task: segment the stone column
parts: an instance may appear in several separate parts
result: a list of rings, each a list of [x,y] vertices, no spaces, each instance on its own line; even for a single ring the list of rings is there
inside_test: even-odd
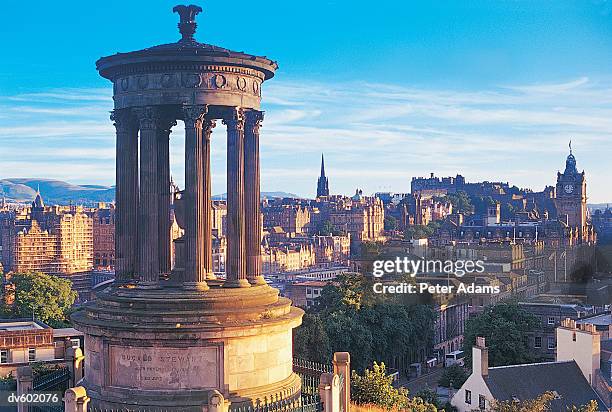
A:
[[[246,262],[246,272],[248,281],[252,284],[266,284],[262,274],[261,249],[261,232],[262,222],[260,208],[260,171],[259,148],[259,130],[263,117],[263,112],[252,110],[245,113],[244,150],[244,181],[245,203],[245,226],[246,248],[247,261]]]
[[[115,229],[115,284],[124,284],[132,281],[137,270],[137,232],[139,187],[138,180],[138,123],[129,109],[121,109],[111,112],[111,118],[116,128],[116,206]]]
[[[215,279],[216,277],[213,272],[212,245],[212,190],[211,167],[211,138],[212,130],[216,125],[216,121],[211,119],[204,119],[202,127],[202,140],[203,154],[201,167],[203,174],[201,193],[203,210],[203,239],[202,237],[204,252],[204,266],[207,279]]]
[[[160,108],[155,106],[147,106],[133,109],[139,121],[140,127],[140,194],[138,227],[139,261],[139,287],[146,288],[153,288],[158,287],[159,279],[159,241],[158,237],[159,229],[159,199],[160,195],[158,157],[158,138],[161,117]]]
[[[177,125],[173,115],[170,111],[166,111],[161,118],[158,133],[158,145],[157,150],[159,197],[158,201],[159,219],[159,230],[158,234],[159,244],[159,268],[160,274],[169,275],[171,268],[171,259],[170,248],[171,244],[170,231],[170,205],[171,201],[170,184],[169,138],[172,126]]]
[[[223,122],[227,127],[227,248],[226,271],[225,287],[250,287],[246,274],[246,250],[245,227],[244,196],[244,114],[241,108],[236,107],[231,109],[224,115]]]
[[[183,109],[185,128],[185,190],[184,194],[185,234],[185,272],[183,284],[184,288],[202,290],[209,289],[206,283],[207,273],[212,267],[206,267],[206,256],[209,252],[205,250],[205,222],[210,221],[210,205],[206,214],[206,203],[210,204],[210,199],[205,201],[205,188],[210,193],[209,182],[204,182],[210,176],[204,173],[204,162],[209,167],[209,159],[204,160],[204,152],[202,130],[208,108],[206,105],[185,105]],[[211,238],[206,243],[210,244]]]

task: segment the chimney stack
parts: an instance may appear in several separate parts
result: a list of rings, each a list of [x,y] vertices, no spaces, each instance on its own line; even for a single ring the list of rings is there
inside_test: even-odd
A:
[[[472,349],[472,366],[473,373],[480,373],[481,376],[488,376],[488,349],[486,346],[486,342],[484,337],[477,337],[476,341],[476,345]]]

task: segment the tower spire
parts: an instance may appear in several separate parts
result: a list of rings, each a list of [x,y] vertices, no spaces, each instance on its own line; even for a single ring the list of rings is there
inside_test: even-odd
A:
[[[324,156],[322,152],[321,159],[321,177],[325,177],[324,159]]]
[[[324,160],[324,156],[322,153],[321,160],[321,174],[317,182],[317,197],[329,196],[329,191],[328,180],[326,176],[325,177]]]
[[[570,138],[569,143],[570,156],[572,153],[572,142]]]

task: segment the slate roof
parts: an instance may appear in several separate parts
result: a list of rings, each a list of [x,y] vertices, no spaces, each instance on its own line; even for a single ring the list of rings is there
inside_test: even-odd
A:
[[[567,412],[567,407],[584,405],[595,399],[601,411],[609,411],[601,399],[589,384],[574,360],[570,361],[529,364],[489,368],[489,373],[485,380],[494,398],[501,401],[516,398],[522,401],[535,398],[548,391],[556,391],[560,398],[551,401],[551,412]]]

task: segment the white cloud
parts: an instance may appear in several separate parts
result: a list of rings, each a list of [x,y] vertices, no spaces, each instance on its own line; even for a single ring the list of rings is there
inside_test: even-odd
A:
[[[538,190],[554,182],[556,170],[562,169],[570,137],[580,167],[586,169],[590,200],[600,202],[612,200],[608,162],[612,147],[612,81],[581,77],[565,82],[528,85],[510,85],[488,90],[441,90],[362,82],[332,83],[272,80],[263,90],[266,115],[261,133],[262,185],[266,190],[284,190],[303,195],[313,195],[321,151],[326,154],[326,168],[334,192],[352,193],[357,186],[370,193],[379,190],[409,191],[411,177],[432,173],[450,175],[461,173],[469,180],[501,180]],[[113,180],[114,129],[107,116],[112,104],[110,89],[60,89],[14,96],[0,96],[3,119],[0,136],[5,161],[0,164],[0,177],[16,172],[74,180],[108,184]],[[213,133],[212,161],[215,192],[223,192],[225,164],[225,129],[220,123]],[[171,160],[175,179],[182,184],[183,130],[180,122],[171,135]]]

